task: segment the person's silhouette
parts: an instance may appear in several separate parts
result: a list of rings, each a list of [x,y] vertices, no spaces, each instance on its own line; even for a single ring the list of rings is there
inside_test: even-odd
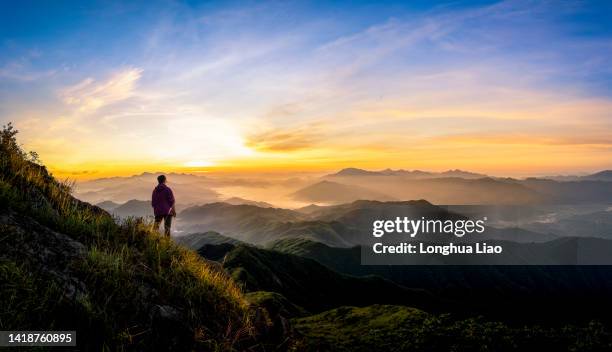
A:
[[[171,232],[172,217],[176,216],[175,201],[172,190],[166,185],[166,176],[164,175],[157,176],[158,184],[153,191],[152,196],[152,201],[151,203],[154,210],[155,221],[154,225],[156,230],[159,230],[159,226],[162,220],[164,221],[164,233],[166,236],[170,236]]]

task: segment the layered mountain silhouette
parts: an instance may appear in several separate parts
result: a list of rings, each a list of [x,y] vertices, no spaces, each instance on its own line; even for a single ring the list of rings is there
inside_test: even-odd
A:
[[[250,244],[263,245],[282,238],[305,238],[336,247],[348,247],[361,244],[370,243],[372,236],[372,223],[380,219],[393,219],[400,217],[446,220],[466,220],[466,216],[432,204],[424,200],[414,201],[394,202],[362,201],[332,206],[311,206],[308,211],[273,208],[264,208],[248,205],[233,205],[225,203],[216,203],[188,208],[179,213],[179,230],[184,233],[198,233],[214,231],[231,238]],[[541,233],[515,227],[499,228],[488,226],[483,234],[477,237],[451,238],[447,236],[430,237],[436,241],[447,241],[500,240],[519,242],[545,242],[558,237],[547,232]]]
[[[145,217],[153,215],[151,203],[150,201],[146,201],[133,199],[112,209],[110,213],[116,216],[123,218],[132,216],[135,217]]]
[[[583,180],[601,181],[605,181],[612,182],[612,170],[606,170],[582,177],[580,178]]]
[[[369,197],[357,197],[361,199],[378,200],[389,200],[389,195],[398,200],[425,199],[436,204],[561,204],[608,202],[612,193],[611,171],[607,170],[586,176],[558,178],[530,178],[524,179],[500,178],[459,170],[453,170],[437,173],[421,171],[392,170],[372,171],[349,168],[323,177],[325,184],[324,192],[315,193],[309,186],[293,193],[300,195],[299,199],[306,202],[323,203],[342,203],[353,196],[344,196],[355,189],[360,190],[366,189],[370,191]],[[315,191],[320,187],[320,182],[313,185]]]
[[[397,201],[387,202],[364,200],[359,200],[350,203],[333,206],[323,207],[309,213],[309,218],[325,221],[337,221],[351,227],[367,229],[371,229],[372,225],[375,220],[386,219],[394,219],[397,217],[406,217],[414,219],[419,219],[423,217],[430,219],[450,220],[465,219],[465,216],[451,212],[441,207],[436,206],[424,200],[406,201]]]
[[[470,179],[471,178],[483,178],[488,177],[487,175],[470,172],[457,169],[444,171],[445,172],[430,172],[418,170],[407,170],[399,169],[397,170],[387,169],[379,171],[371,171],[355,168],[345,168],[334,174],[329,175],[326,177],[361,176],[401,176],[407,178],[419,179],[420,178],[441,178],[454,177]]]
[[[549,179],[560,181],[603,181],[612,182],[612,170],[604,170],[592,174],[581,176],[571,175],[559,176],[555,176],[543,177]]]
[[[546,201],[544,197],[535,190],[527,187],[516,180],[508,179],[445,177],[438,177],[430,178],[424,177],[416,178],[399,175],[376,175],[326,176],[325,180],[297,191],[293,194],[299,199],[305,202],[338,204],[358,199],[377,200],[400,200],[425,199],[436,204],[528,204]]]
[[[124,203],[132,199],[145,200],[150,199],[153,187],[157,184],[156,177],[162,173],[143,173],[129,177],[119,177],[105,178],[87,181],[79,182],[75,190],[75,195],[80,199],[94,203],[110,200],[117,203]],[[182,205],[197,204],[216,201],[220,199],[219,193],[213,190],[211,186],[215,182],[203,176],[197,176],[188,174],[170,173],[166,175],[177,198],[181,200]]]
[[[95,205],[101,208],[110,213],[111,212],[116,208],[120,206],[122,204],[111,201],[103,201],[96,204]]]
[[[534,231],[541,232],[555,233],[561,236],[594,237],[612,239],[612,211],[606,211],[591,212],[584,214],[578,214],[559,219],[555,221],[541,222],[535,222],[525,225],[526,228]]]
[[[393,200],[394,198],[377,191],[369,189],[365,187],[354,185],[347,185],[335,182],[325,180],[298,190],[291,195],[294,199],[306,202],[329,203],[341,203],[350,202],[361,199],[386,200]]]
[[[187,233],[194,232],[200,232],[215,231],[227,236],[252,244],[263,244],[283,237],[304,237],[318,240],[336,246],[351,246],[350,237],[356,236],[346,227],[339,223],[310,220],[301,213],[287,209],[271,208],[262,208],[250,205],[233,205],[225,203],[213,203],[200,206],[190,207],[179,213],[180,230]]]
[[[441,172],[433,172],[417,170],[388,169],[375,171],[353,168],[347,168],[335,173],[322,176],[302,176],[291,174],[284,176],[261,175],[254,177],[235,175],[200,176],[185,174],[168,173],[168,178],[181,208],[221,201],[232,204],[243,204],[267,207],[277,204],[287,207],[298,207],[310,203],[325,205],[346,203],[361,199],[383,201],[425,199],[435,204],[458,205],[462,204],[499,205],[570,204],[607,203],[611,193],[611,170],[606,170],[586,176],[561,176],[521,179],[494,177],[458,169]],[[148,200],[159,173],[145,173],[128,177],[117,177],[78,182],[75,195],[81,199],[94,202],[110,201],[121,204],[133,199]]]
[[[272,204],[265,202],[249,200],[243,198],[237,197],[233,197],[223,200],[224,203],[226,203],[234,205],[252,205],[264,208],[272,208],[273,206]]]
[[[454,215],[425,201],[384,203],[380,202],[358,201],[347,205],[321,208],[325,209],[308,215],[296,211],[274,208],[263,208],[247,205],[232,205],[224,203],[216,203],[187,208],[178,215],[181,223],[181,230],[185,232],[199,232],[216,231],[222,234],[248,243],[263,244],[282,238],[302,237],[308,238],[335,246],[349,246],[362,243],[371,236],[370,232],[373,219],[380,216],[413,215],[417,217],[425,216],[445,218],[459,217],[459,215]]]
[[[318,312],[342,305],[355,305],[362,306],[377,303],[409,303],[414,306],[431,308],[433,304],[433,298],[423,290],[408,289],[378,277],[354,277],[341,274],[330,269],[314,260],[294,255],[244,245],[209,245],[200,252],[205,258],[217,260],[220,256],[217,248],[221,246],[226,252],[223,256],[223,266],[236,281],[242,284],[246,291],[250,292],[259,291],[269,291],[279,293],[293,303],[311,312]],[[212,253],[213,257],[208,257],[208,253]]]
[[[561,182],[547,179],[529,178],[520,182],[521,184],[535,191],[542,195],[545,202],[556,204],[593,203],[609,203],[612,198],[612,182],[599,180],[597,181],[590,180]]]

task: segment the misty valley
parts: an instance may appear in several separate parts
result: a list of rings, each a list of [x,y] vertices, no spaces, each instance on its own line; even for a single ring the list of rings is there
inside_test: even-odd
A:
[[[4,130],[0,180],[2,253],[0,259],[2,285],[0,323],[4,329],[77,329],[83,350],[108,345],[113,349],[146,350],[369,351],[383,348],[392,351],[442,351],[488,343],[502,350],[525,350],[539,346],[562,350],[597,350],[610,345],[612,270],[606,265],[573,265],[606,263],[612,252],[611,176],[609,172],[569,180],[496,178],[453,170],[451,178],[442,173],[414,173],[404,170],[376,172],[348,168],[331,175],[276,176],[272,182],[261,175],[214,175],[166,174],[169,186],[175,189],[177,216],[171,239],[152,229],[151,187],[158,175],[152,173],[79,182],[74,188],[51,177],[46,168],[19,148],[10,130]],[[404,265],[386,262],[369,265],[362,255],[374,240],[386,240],[387,253],[405,248],[405,232],[373,237],[372,226],[376,221],[401,218],[430,219],[436,224],[482,225],[482,231],[456,236],[455,230],[418,234],[422,254]],[[458,262],[446,260],[472,248],[476,255],[463,254]],[[485,265],[472,259],[482,255],[495,259]],[[267,192],[271,195],[261,198],[249,197]],[[227,193],[239,184],[240,193]]]
[[[609,264],[612,251],[612,171],[565,180],[553,178],[529,179],[498,178],[458,171],[449,177],[437,173],[415,174],[404,170],[375,172],[356,169],[346,169],[334,174],[305,176],[288,175],[287,183],[278,178],[268,184],[264,176],[233,175],[226,178],[214,176],[168,175],[180,197],[182,189],[208,189],[202,197],[190,191],[187,205],[180,200],[174,240],[196,251],[205,259],[216,262],[244,289],[251,300],[272,308],[279,320],[291,322],[291,332],[310,348],[320,348],[337,340],[337,335],[318,327],[334,322],[336,329],[372,329],[365,322],[351,322],[352,315],[371,314],[384,317],[393,314],[406,314],[404,323],[377,328],[389,331],[398,328],[397,339],[415,335],[413,331],[405,331],[416,314],[431,314],[417,319],[438,319],[446,313],[453,317],[439,328],[465,323],[465,319],[482,319],[473,324],[502,324],[495,338],[511,335],[520,347],[521,330],[543,325],[553,337],[555,329],[582,329],[591,321],[608,325],[610,313],[607,300],[612,290],[612,271],[606,266],[582,266],[573,264]],[[477,223],[483,230],[461,236],[445,233],[420,234],[418,246],[405,241],[407,234],[384,235],[389,242],[376,248],[382,253],[408,253],[411,246],[424,255],[410,259],[405,265],[363,265],[362,250],[373,245],[373,223],[381,219],[433,219],[440,223]],[[87,181],[77,185],[76,194],[88,199],[105,201],[97,204],[119,219],[150,215],[150,203],[129,188],[155,177],[153,173],[125,178]],[[468,254],[460,260],[431,259],[430,254],[439,254],[446,258],[463,253],[497,257],[485,263]],[[224,193],[224,183],[243,183],[240,194]],[[576,258],[577,248],[597,248],[580,258]],[[360,339],[345,347],[349,350],[369,344]],[[267,191],[271,194],[262,198],[249,197]],[[552,342],[541,336],[543,345]],[[437,204],[424,196],[444,203]]]

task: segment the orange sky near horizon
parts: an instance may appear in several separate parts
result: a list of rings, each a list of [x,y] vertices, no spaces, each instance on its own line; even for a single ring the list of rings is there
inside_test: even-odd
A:
[[[489,141],[480,139],[466,140],[461,141],[439,142],[433,147],[426,145],[420,147],[412,146],[404,150],[359,149],[315,150],[287,152],[270,157],[265,154],[251,156],[247,158],[220,160],[214,164],[193,162],[189,165],[168,163],[124,162],[111,160],[86,162],[75,165],[67,165],[47,163],[48,167],[57,178],[81,180],[115,176],[129,176],[149,172],[169,172],[200,174],[220,174],[309,173],[331,173],[347,167],[356,167],[370,170],[397,169],[436,171],[444,171],[456,168],[495,176],[522,177],[553,175],[587,174],[611,168],[607,145],[594,143],[585,145],[565,144],[529,143],[513,138],[506,141]],[[40,155],[44,162],[45,152]]]
[[[37,117],[17,119],[16,125],[25,148],[39,153],[43,162],[60,178],[84,179],[139,174],[146,171],[183,172],[326,172],[348,167],[371,169],[400,168],[436,171],[460,169],[500,176],[523,176],[586,173],[612,168],[612,128],[606,118],[612,110],[612,101],[588,98],[551,91],[510,90],[506,87],[503,94],[490,96],[479,102],[474,98],[488,89],[477,84],[463,84],[462,99],[435,91],[421,91],[417,98],[352,102],[328,109],[326,117],[318,117],[314,111],[302,118],[291,118],[303,112],[284,112],[283,118],[257,113],[257,117],[237,120],[207,117],[207,111],[191,111],[156,120],[127,119],[123,118],[109,119],[104,106],[120,108],[122,114],[130,114],[130,109],[105,100],[129,100],[135,93],[134,81],[140,79],[142,71],[130,70],[113,75],[110,79],[93,87],[82,93],[71,92],[69,114],[46,122]],[[188,109],[177,105],[171,109],[183,111]]]

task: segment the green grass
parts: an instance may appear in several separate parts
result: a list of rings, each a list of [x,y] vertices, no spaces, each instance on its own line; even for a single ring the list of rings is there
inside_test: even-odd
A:
[[[39,277],[33,276],[21,263],[21,265],[14,261],[4,259],[0,261],[0,295],[0,326],[5,327],[9,326],[17,330],[22,330],[32,326],[30,324],[40,324],[48,326],[52,328],[54,324],[53,319],[53,314],[59,312],[61,308],[60,304],[62,295],[62,289],[53,283],[44,283]]]
[[[609,351],[612,347],[612,336],[600,323],[592,322],[584,326],[568,325],[554,328],[537,326],[512,327],[500,322],[485,321],[481,318],[457,320],[446,314],[440,315],[429,314],[420,310],[402,306],[374,305],[362,308],[354,307],[342,307],[304,318],[297,318],[292,320],[298,338],[294,341],[293,350],[336,351],[349,351],[353,352],[366,351],[495,351]]]
[[[69,262],[69,271],[84,287],[75,298],[67,296],[61,282],[57,283],[42,273],[31,258],[20,258],[19,251],[21,245],[24,249],[29,241],[37,241],[34,231],[8,225],[0,228],[0,246],[9,257],[0,262],[0,279],[10,285],[2,285],[0,324],[2,330],[17,329],[43,329],[60,327],[79,330],[80,335],[89,337],[86,343],[93,349],[134,350],[150,349],[158,339],[150,324],[150,310],[152,305],[165,305],[176,307],[184,317],[185,328],[192,336],[194,348],[213,350],[232,350],[248,339],[252,329],[248,304],[238,286],[231,280],[211,267],[194,252],[180,246],[152,231],[152,226],[141,219],[129,219],[119,224],[103,210],[72,198],[70,183],[56,181],[34,155],[23,152],[15,139],[16,132],[9,124],[0,134],[0,211],[19,219],[23,223],[35,223],[68,236],[84,245],[85,253]]]
[[[405,288],[378,277],[353,277],[336,272],[321,264],[311,259],[265,249],[244,245],[238,245],[224,256],[223,267],[230,273],[234,281],[243,285],[244,290],[248,292],[260,291],[277,292],[293,303],[311,312],[318,312],[344,305],[364,306],[376,303],[397,304],[409,304],[419,307],[428,307],[434,304],[430,295],[423,291]]]
[[[303,308],[294,304],[282,295],[276,292],[260,291],[246,293],[246,297],[249,302],[259,307],[263,307],[272,315],[280,314],[285,317],[291,317],[306,316],[308,312]]]

